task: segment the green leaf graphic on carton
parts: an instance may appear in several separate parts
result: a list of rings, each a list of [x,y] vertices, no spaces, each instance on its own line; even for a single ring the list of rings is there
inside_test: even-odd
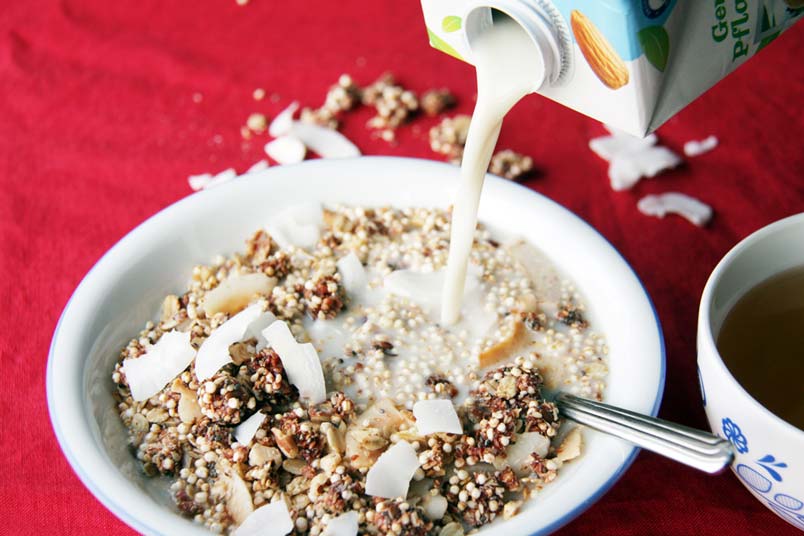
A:
[[[433,47],[442,51],[458,59],[463,60],[462,56],[450,45],[442,39],[431,30],[427,28],[428,35],[430,42]]]
[[[665,70],[669,56],[670,46],[669,37],[667,31],[661,26],[651,26],[643,29],[638,32],[638,38],[642,48],[649,62],[661,72]]]
[[[456,16],[446,16],[442,21],[442,27],[443,31],[447,33],[451,33],[460,30],[462,25],[462,21],[460,17]]]

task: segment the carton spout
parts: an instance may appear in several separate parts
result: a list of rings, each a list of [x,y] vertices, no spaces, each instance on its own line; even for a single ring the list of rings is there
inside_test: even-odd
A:
[[[539,61],[543,66],[544,78],[535,82],[534,93],[543,87],[559,84],[569,71],[570,63],[569,47],[571,46],[569,31],[559,13],[554,11],[551,3],[545,1],[525,2],[518,0],[481,0],[474,2],[469,2],[463,19],[465,23],[464,33],[467,52],[467,61],[473,63],[472,55],[478,38],[492,25],[504,23],[514,23],[520,26],[528,35],[540,53]]]

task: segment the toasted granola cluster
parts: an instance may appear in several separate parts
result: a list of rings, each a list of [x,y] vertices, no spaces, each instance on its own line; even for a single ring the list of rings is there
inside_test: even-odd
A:
[[[437,116],[456,105],[456,97],[448,90],[446,89],[428,90],[423,94],[420,100],[421,107],[425,114],[432,117]]]
[[[325,211],[321,241],[309,252],[281,249],[266,231],[257,231],[247,240],[245,251],[195,268],[187,292],[165,297],[159,322],[150,322],[123,350],[111,376],[117,390],[118,412],[128,430],[131,446],[147,475],[172,477],[171,491],[179,512],[217,533],[230,533],[259,506],[284,500],[294,525],[293,534],[321,536],[333,517],[357,511],[360,534],[461,535],[496,518],[513,516],[532,491],[555,479],[562,465],[580,453],[580,436],[561,440],[559,433],[560,420],[556,406],[543,398],[538,355],[522,356],[485,372],[467,370],[443,360],[449,344],[463,344],[460,339],[447,339],[427,354],[411,350],[410,342],[426,338],[430,346],[444,337],[406,300],[394,298],[373,309],[359,309],[341,325],[352,334],[339,355],[320,354],[330,392],[325,401],[311,405],[291,382],[280,355],[267,341],[250,332],[228,347],[230,362],[207,379],[199,380],[193,363],[147,401],[134,401],[121,363],[142,357],[168,331],[188,332],[194,350],[237,312],[206,313],[206,296],[230,276],[262,273],[272,278],[270,290],[251,299],[286,323],[299,342],[308,340],[309,323],[328,325],[343,319],[354,305],[343,286],[335,261],[354,252],[362,262],[383,274],[417,265],[440,270],[446,261],[449,225],[445,211],[372,209],[343,207]],[[504,249],[481,231],[476,242],[476,259],[487,273],[507,283],[491,294],[498,314],[523,324],[529,333],[560,349],[571,336],[577,342],[576,357],[590,388],[601,386],[606,366],[593,356],[604,355],[605,346],[588,328],[581,302],[573,292],[566,292],[550,314],[533,309],[523,312],[531,288],[506,261]],[[406,497],[390,499],[366,494],[367,473],[387,449],[403,440],[413,447],[419,464]],[[414,400],[452,400],[464,433],[420,435],[411,407]],[[557,445],[530,454],[515,464],[508,457],[508,449],[525,432],[535,432]],[[245,440],[238,427],[252,417],[261,419],[254,435]],[[391,370],[390,366],[413,356],[417,363]]]
[[[237,376],[233,376],[229,370],[223,369],[199,386],[197,394],[198,403],[202,414],[213,421],[228,424],[238,424],[249,409],[253,409],[256,404],[249,388],[242,383]]]
[[[386,73],[371,85],[364,89],[362,100],[363,104],[375,107],[376,115],[368,121],[368,127],[381,130],[381,136],[388,141],[392,141],[394,137],[394,130],[412,117],[419,110],[419,101],[415,93],[399,85],[391,73]]]
[[[412,506],[407,501],[400,499],[382,500],[377,502],[373,511],[368,512],[367,517],[376,530],[378,534],[408,536],[426,536],[433,527],[433,522],[427,521],[420,508]]]
[[[446,156],[449,161],[453,163],[460,163],[467,137],[471,118],[467,115],[460,114],[453,117],[444,118],[440,123],[431,128],[429,132],[430,144],[431,149],[435,152]]]
[[[245,362],[245,367],[241,367],[241,371],[245,371],[248,376],[247,381],[251,383],[252,391],[259,401],[269,400],[275,406],[295,400],[298,396],[296,390],[292,387],[287,379],[281,359],[272,348],[267,347],[262,349]]]
[[[504,471],[471,473],[465,470],[459,470],[445,483],[444,489],[450,510],[458,516],[468,525],[472,527],[478,527],[493,521],[502,511],[505,501],[506,492],[519,490],[519,483],[512,471],[508,468]]]
[[[495,153],[490,162],[488,170],[491,173],[505,178],[511,180],[518,180],[532,171],[534,166],[533,159],[529,156],[524,155],[508,149]]]
[[[467,139],[471,117],[463,114],[459,114],[452,117],[446,117],[430,129],[429,134],[430,146],[433,151],[446,157],[449,162],[460,165]],[[534,170],[534,163],[532,158],[508,149],[504,149],[494,154],[489,164],[488,171],[493,174],[512,180],[519,180]]]
[[[441,397],[452,398],[456,397],[458,393],[458,389],[447,379],[438,375],[431,375],[425,382],[428,387],[430,387],[435,394]]]
[[[344,306],[344,302],[341,289],[336,276],[326,275],[304,283],[304,295],[307,311],[311,318],[323,320],[334,318]]]
[[[317,109],[303,108],[301,112],[301,120],[334,129],[338,128],[340,115],[344,112],[351,110],[361,103],[361,99],[362,91],[349,74],[342,74],[335,85],[331,86],[326,95],[324,104]]]

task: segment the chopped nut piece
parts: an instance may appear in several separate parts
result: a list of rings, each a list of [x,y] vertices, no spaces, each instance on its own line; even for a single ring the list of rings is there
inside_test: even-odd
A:
[[[513,500],[505,503],[503,510],[503,518],[507,520],[510,519],[519,513],[523,501],[519,500]]]
[[[275,427],[271,429],[273,435],[279,448],[286,457],[291,458],[295,458],[298,456],[299,452],[292,435],[284,432],[280,429]]]
[[[446,525],[439,531],[438,536],[464,536],[464,531],[463,526],[459,523],[455,522],[451,522]]]
[[[507,323],[504,327],[505,331],[505,338],[490,347],[483,350],[479,356],[479,364],[480,368],[485,368],[490,366],[509,356],[523,341],[525,337],[524,323],[515,315],[509,315]]]
[[[297,476],[302,474],[302,470],[306,467],[306,463],[304,461],[297,459],[288,459],[283,462],[282,467],[287,472]]]
[[[163,323],[167,322],[175,317],[179,312],[181,308],[181,305],[177,296],[173,295],[168,295],[163,302],[162,309],[161,322]]]
[[[556,451],[556,455],[555,459],[560,462],[566,462],[576,458],[581,454],[582,438],[581,429],[577,427],[570,431]]]
[[[273,447],[269,447],[261,444],[256,444],[250,449],[248,460],[249,464],[253,466],[271,465],[276,466],[280,464],[282,460],[282,457],[279,450]]]

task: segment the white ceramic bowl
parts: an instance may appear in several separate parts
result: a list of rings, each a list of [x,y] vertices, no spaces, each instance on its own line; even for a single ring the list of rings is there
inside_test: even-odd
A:
[[[106,507],[139,532],[149,534],[204,534],[205,530],[175,513],[162,481],[144,478],[126,445],[126,435],[116,413],[110,376],[120,348],[157,312],[165,293],[182,291],[194,264],[208,261],[216,254],[241,250],[246,237],[264,224],[271,212],[288,205],[311,200],[366,205],[423,206],[448,207],[458,180],[457,167],[430,161],[380,157],[367,157],[350,160],[317,160],[294,166],[276,167],[185,198],[147,220],[110,249],[81,282],[63,312],[52,341],[47,372],[48,405],[54,429],[66,457],[84,484]],[[488,177],[480,208],[480,220],[493,228],[513,230],[547,253],[576,283],[591,305],[593,323],[607,335],[611,355],[606,402],[655,416],[664,386],[664,348],[658,319],[641,284],[626,262],[594,229],[562,207],[530,190],[495,177]],[[586,430],[584,455],[561,470],[559,477],[510,521],[491,524],[482,534],[507,536],[548,533],[568,522],[597,500],[627,469],[637,452],[632,445]]]
[[[774,223],[754,233],[735,246],[717,265],[706,284],[700,305],[697,341],[699,376],[705,410],[712,430],[730,440],[734,446],[735,458],[732,469],[745,487],[763,504],[792,525],[804,531],[804,432],[773,414],[749,394],[732,375],[719,355],[716,344],[717,336],[729,311],[750,289],[768,278],[791,268],[804,265],[804,212]],[[763,366],[765,360],[773,359],[771,355],[757,355],[757,366]],[[803,396],[799,393],[790,393],[790,397]]]

